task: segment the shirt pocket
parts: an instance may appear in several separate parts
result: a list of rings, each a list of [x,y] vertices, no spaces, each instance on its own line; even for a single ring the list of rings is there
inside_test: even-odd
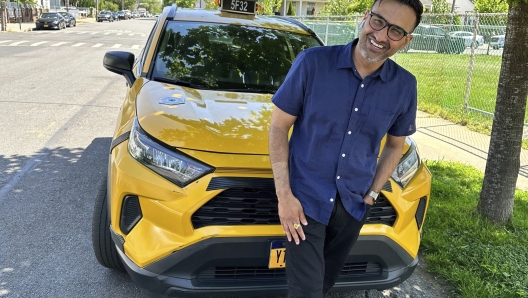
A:
[[[391,109],[386,107],[375,106],[371,106],[367,105],[360,114],[359,119],[360,123],[358,123],[361,128],[360,133],[366,136],[377,138],[381,139],[387,132],[392,125],[394,121],[397,111]]]

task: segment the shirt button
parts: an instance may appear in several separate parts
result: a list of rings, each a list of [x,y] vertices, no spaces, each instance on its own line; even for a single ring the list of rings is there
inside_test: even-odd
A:
[[[340,179],[340,176],[337,176],[337,179]]]
[[[365,87],[364,86],[364,84],[361,84],[361,88]]]
[[[352,132],[350,131],[348,131],[349,136]]]
[[[343,157],[347,156],[343,153],[342,156]]]
[[[332,198],[331,197],[330,202],[333,202],[335,200]]]
[[[356,108],[353,110],[357,112],[358,110],[358,108]]]

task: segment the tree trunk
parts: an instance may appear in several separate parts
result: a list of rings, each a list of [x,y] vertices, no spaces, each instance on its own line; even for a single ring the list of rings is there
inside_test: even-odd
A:
[[[528,3],[523,1],[519,4],[510,4],[504,49],[497,93],[497,99],[486,168],[480,199],[477,209],[483,216],[496,223],[503,225],[508,222],[513,211],[513,198],[519,172],[522,139],[526,101],[528,94],[528,26]]]
[[[525,110],[528,91],[528,3],[523,1],[519,4],[510,4],[503,56],[497,93],[496,105],[488,156],[483,184],[477,209],[485,217],[498,224],[506,224],[512,215],[513,209],[513,199],[520,166],[520,157]]]

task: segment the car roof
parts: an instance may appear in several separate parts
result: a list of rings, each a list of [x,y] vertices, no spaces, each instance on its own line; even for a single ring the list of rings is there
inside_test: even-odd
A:
[[[228,24],[233,24],[282,30],[283,31],[287,31],[304,34],[310,34],[307,27],[294,20],[282,17],[257,15],[248,15],[228,12],[224,12],[219,10],[187,9],[178,8],[172,20],[185,21],[189,21],[206,22]]]

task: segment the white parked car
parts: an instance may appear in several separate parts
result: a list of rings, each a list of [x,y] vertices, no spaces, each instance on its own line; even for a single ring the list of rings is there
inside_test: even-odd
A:
[[[474,35],[472,32],[464,31],[453,31],[455,32],[450,32],[449,34],[454,37],[460,37],[464,39],[465,41],[465,45],[466,47],[470,47],[473,41]],[[478,47],[484,44],[484,37],[481,35],[476,35],[476,47]]]
[[[495,35],[490,38],[490,46],[494,49],[504,48],[505,36],[506,35]]]

